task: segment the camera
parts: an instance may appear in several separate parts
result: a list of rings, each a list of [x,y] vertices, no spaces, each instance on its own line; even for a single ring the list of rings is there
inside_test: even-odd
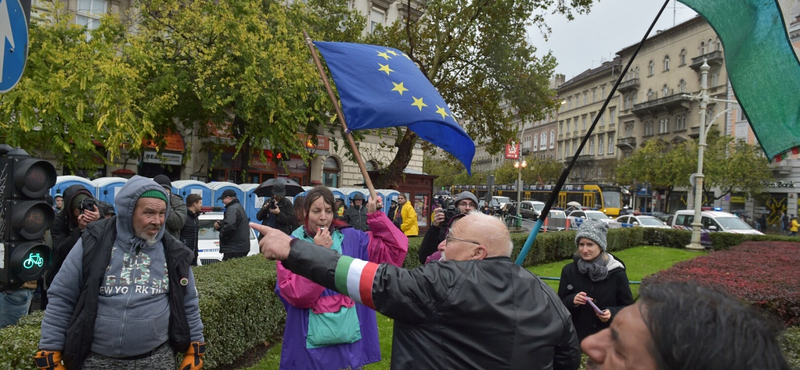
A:
[[[277,207],[276,201],[274,199],[269,202],[269,209],[276,209]]]
[[[80,213],[83,213],[85,210],[94,211],[96,206],[97,206],[96,200],[91,198],[84,198],[80,203],[78,207]]]

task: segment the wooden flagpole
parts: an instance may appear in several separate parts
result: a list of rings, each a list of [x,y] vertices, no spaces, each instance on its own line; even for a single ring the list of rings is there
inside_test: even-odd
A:
[[[313,41],[309,36],[306,31],[303,31],[304,40],[310,51],[319,73],[334,107],[339,121],[345,132],[345,136],[352,150],[361,172],[364,178],[366,185],[370,192],[370,196],[375,199],[379,199],[373,185],[359,151],[350,132],[347,127],[344,116],[339,103],[331,87],[323,68],[316,50],[313,45]]]

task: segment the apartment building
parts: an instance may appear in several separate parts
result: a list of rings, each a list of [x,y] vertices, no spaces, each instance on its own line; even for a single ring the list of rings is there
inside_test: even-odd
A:
[[[609,61],[604,62],[598,67],[587,70],[566,82],[558,87],[558,97],[562,102],[556,114],[557,126],[557,138],[556,157],[567,165],[576,155],[577,159],[568,179],[569,183],[613,183],[616,164],[616,151],[620,95],[616,91],[606,108],[602,110],[603,105],[614,84],[621,74],[622,66],[619,57]],[[598,123],[582,151],[577,153],[581,141],[594,121],[598,117]]]

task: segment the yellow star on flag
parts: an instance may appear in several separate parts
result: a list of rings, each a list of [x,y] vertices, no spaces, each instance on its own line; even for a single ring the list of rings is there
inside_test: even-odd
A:
[[[399,83],[399,84],[392,82],[394,86],[395,87],[391,90],[393,91],[397,91],[402,97],[402,95],[404,91],[408,91],[409,90],[404,87],[404,82]]]
[[[386,52],[387,53],[392,55],[393,56],[397,56],[398,54],[392,50],[387,49]]]
[[[386,61],[387,60],[390,59],[389,55],[387,53],[383,52],[379,52],[378,55],[380,57],[384,57]]]
[[[389,64],[385,65],[378,63],[381,67],[379,70],[380,71],[386,72],[388,76],[391,73],[389,72],[394,72],[394,70],[390,69],[388,65]]]
[[[414,103],[410,104],[413,106],[417,106],[419,109],[421,111],[423,107],[427,107],[427,105],[423,103],[423,98],[416,99],[418,98],[414,97],[411,97],[414,99]]]
[[[448,116],[449,116],[445,111],[445,109],[437,105],[435,106],[438,108],[436,112],[435,113],[442,115],[442,118],[445,119],[447,115]]]

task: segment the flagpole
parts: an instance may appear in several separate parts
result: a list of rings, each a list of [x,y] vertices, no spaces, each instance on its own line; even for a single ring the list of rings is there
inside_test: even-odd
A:
[[[330,85],[316,50],[313,45],[313,41],[309,36],[306,31],[303,31],[304,39],[311,53],[313,59],[336,112],[339,121],[344,130],[346,138],[352,150],[361,172],[364,178],[366,185],[370,192],[370,196],[375,199],[379,199],[370,178],[363,160],[351,134],[347,127],[344,116],[339,103]]]
[[[559,193],[576,162],[578,156],[581,152],[610,101],[639,51],[642,47],[670,0],[666,0],[661,8],[624,68],[611,90],[604,103],[595,117],[592,124],[581,141],[580,145],[573,156],[568,167],[563,170],[561,175],[551,193],[535,225],[516,260],[516,264],[522,265],[535,239]]]

